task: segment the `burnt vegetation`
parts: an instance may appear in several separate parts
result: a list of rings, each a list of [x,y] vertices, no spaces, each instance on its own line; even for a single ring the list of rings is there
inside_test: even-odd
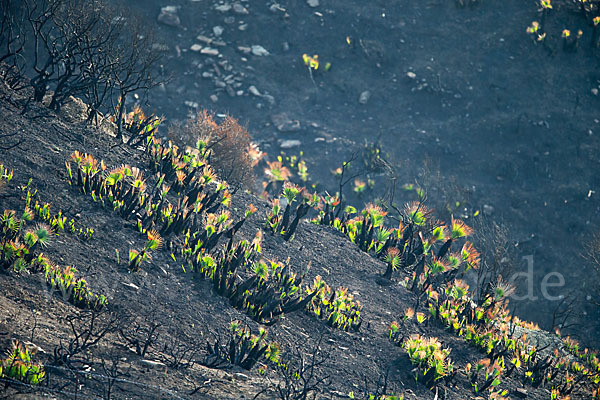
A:
[[[122,137],[122,124],[127,99],[133,92],[142,92],[160,83],[156,71],[161,54],[153,48],[153,34],[132,15],[121,9],[114,8],[99,0],[1,0],[0,5],[2,16],[0,28],[0,59],[4,81],[15,90],[32,89],[21,111],[26,115],[31,102],[44,104],[51,110],[58,113],[71,96],[81,97],[88,103],[87,120],[96,122],[101,111],[111,111],[116,115],[117,137]]]
[[[354,179],[357,195],[367,186],[349,166],[361,160],[356,153],[338,170],[339,192],[317,194],[291,182],[287,161],[306,184],[306,165],[291,159],[267,162],[264,200],[237,192],[240,187],[253,187],[254,171],[264,154],[251,142],[247,130],[229,116],[219,123],[205,111],[183,125],[172,125],[167,143],[156,136],[162,119],[136,108],[126,112],[127,98],[157,84],[153,69],[159,61],[151,36],[131,16],[93,0],[27,0],[23,3],[0,0],[3,14],[0,29],[2,77],[24,116],[47,109],[58,114],[71,96],[82,96],[88,104],[85,120],[97,123],[107,102],[112,103],[115,139],[124,152],[95,156],[87,152],[100,146],[59,151],[61,174],[50,181],[70,203],[68,212],[85,207],[89,216],[103,218],[109,233],[118,237],[86,246],[95,230],[75,227],[75,222],[45,200],[51,190],[37,192],[34,180],[19,176],[19,186],[12,187],[13,170],[0,163],[0,191],[12,188],[16,198],[0,210],[0,271],[4,280],[38,274],[52,304],[45,308],[55,326],[40,338],[36,313],[28,343],[15,339],[0,364],[0,381],[9,395],[36,390],[82,397],[102,394],[105,399],[158,392],[168,398],[191,398],[198,393],[207,394],[213,381],[226,382],[212,398],[220,398],[236,380],[253,382],[254,397],[302,400],[333,396],[377,400],[405,398],[390,393],[409,389],[422,398],[503,398],[514,393],[530,393],[533,399],[599,398],[600,368],[597,354],[568,337],[540,335],[549,345],[527,338],[540,333],[538,328],[509,314],[508,300],[515,288],[501,277],[510,273],[512,256],[508,231],[495,224],[479,226],[479,237],[466,221],[450,215],[447,223],[438,219],[421,188],[414,189],[418,199],[398,207],[394,201],[396,176],[377,145],[365,145],[362,169],[388,175],[390,186],[385,200],[356,209],[344,200],[344,187]],[[60,267],[45,254],[54,250],[59,259],[72,257],[51,247],[68,247],[62,234],[76,234],[79,257],[90,262],[105,259],[95,271],[98,293],[72,266]],[[108,243],[126,247],[127,259],[108,260],[102,246]],[[53,344],[53,351],[34,359],[34,340]],[[11,288],[10,305],[19,304],[23,293]],[[598,265],[598,243],[594,242],[589,258]],[[477,286],[472,291],[464,279],[474,274]],[[489,249],[486,257],[475,248],[473,241]],[[11,134],[0,133],[0,139],[15,139]],[[25,307],[45,307],[33,301]]]

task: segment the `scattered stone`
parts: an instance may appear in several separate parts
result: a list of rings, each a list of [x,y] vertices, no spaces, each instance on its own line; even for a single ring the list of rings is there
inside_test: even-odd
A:
[[[231,86],[226,86],[226,90],[227,94],[231,97],[235,97],[236,95],[236,94],[234,90]]]
[[[266,100],[271,106],[274,105],[275,105],[275,98],[271,95],[266,94],[261,97]]]
[[[229,4],[223,4],[215,7],[216,10],[220,12],[227,12],[231,10],[232,8],[233,7]]]
[[[255,96],[260,97],[261,95],[260,91],[253,85],[248,88],[249,93],[250,93]]]
[[[280,147],[283,149],[290,149],[295,147],[299,147],[301,144],[302,143],[298,140],[283,140],[282,142],[281,140]]]
[[[252,54],[254,54],[256,56],[268,56],[270,53],[263,47],[259,45],[253,45],[251,48]]]
[[[214,103],[218,102],[218,96],[214,94],[209,97],[212,102]]]
[[[219,55],[219,51],[216,49],[208,47],[204,47],[200,52],[201,54],[215,56]]]
[[[44,349],[30,341],[25,341],[24,343],[29,350],[32,351],[32,355],[33,354],[37,353],[46,354],[46,352]]]
[[[199,35],[195,38],[199,41],[207,44],[211,44],[213,41],[213,39],[203,35]]]
[[[167,25],[176,27],[180,25],[181,23],[179,16],[177,14],[179,7],[177,6],[166,6],[161,8],[161,11],[157,18],[158,22]]]
[[[238,90],[237,92],[236,90],[236,95],[238,96],[242,96],[244,93],[244,91],[242,90]]]
[[[235,17],[233,16],[228,16],[224,18],[224,22],[229,25],[235,23]]]
[[[235,378],[242,381],[248,381],[249,379],[250,378],[246,375],[238,372],[239,373],[234,373],[234,378]]]
[[[483,212],[484,214],[489,216],[493,214],[494,210],[494,207],[490,205],[485,204],[483,207]]]
[[[314,8],[319,6],[319,0],[307,0],[307,2],[308,6]]]
[[[343,392],[335,390],[329,392],[337,398],[342,398],[347,399],[351,398],[349,395]]]
[[[593,88],[592,87],[591,92],[594,96],[598,96],[599,90],[597,88]]]
[[[206,71],[202,73],[202,77],[205,78],[213,78],[214,76],[215,75],[211,72]]]
[[[359,97],[359,103],[364,105],[367,104],[371,96],[371,92],[367,90],[362,92]]]
[[[225,82],[217,80],[216,82],[215,80],[215,86],[218,88],[225,88],[227,86]]]
[[[287,114],[288,113],[282,112],[284,113],[275,114],[271,116],[271,120],[279,132],[291,132],[300,130],[300,122],[297,120],[291,120]]]
[[[223,34],[224,30],[224,28],[220,26],[216,26],[214,27],[213,28],[213,32],[215,36],[219,37]]]
[[[146,360],[143,359],[139,361],[140,364],[145,367],[151,369],[166,368],[166,365],[163,363],[158,361]]]
[[[240,14],[246,15],[250,13],[249,12],[242,4],[238,3],[234,3],[233,5],[233,9],[235,13]]]
[[[284,52],[288,52],[290,50],[290,46],[288,42],[285,42],[282,44],[282,48]]]
[[[222,46],[220,47],[226,46],[226,42],[225,42],[221,40],[215,40],[211,43],[216,46]]]
[[[152,46],[152,50],[159,52],[168,52],[169,50],[169,46],[166,44],[158,43],[154,43]]]
[[[196,102],[190,101],[185,101],[184,103],[187,107],[197,109],[199,106],[200,105]]]
[[[203,46],[199,44],[193,44],[190,48],[190,50],[194,52],[198,52],[202,50]]]
[[[277,3],[273,3],[269,8],[272,12],[281,12],[286,13],[286,9],[284,7]]]
[[[124,282],[123,281],[123,285],[126,287],[137,291],[138,289],[139,291],[139,287],[136,285],[132,283]]]
[[[408,78],[412,79],[416,79],[416,74],[414,72],[410,71],[408,72],[406,73],[408,74],[406,74]]]
[[[238,30],[242,31],[246,31],[248,27],[248,24],[242,24],[238,26]]]

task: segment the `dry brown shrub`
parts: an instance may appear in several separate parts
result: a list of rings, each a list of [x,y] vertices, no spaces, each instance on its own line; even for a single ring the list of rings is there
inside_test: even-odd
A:
[[[169,138],[181,147],[189,146],[194,148],[199,140],[205,141],[211,150],[210,163],[220,177],[235,187],[254,188],[255,182],[254,167],[262,157],[262,153],[252,141],[248,132],[235,118],[228,116],[220,123],[216,122],[212,114],[205,110],[200,110],[195,118],[190,118],[183,124],[173,124],[169,130]]]

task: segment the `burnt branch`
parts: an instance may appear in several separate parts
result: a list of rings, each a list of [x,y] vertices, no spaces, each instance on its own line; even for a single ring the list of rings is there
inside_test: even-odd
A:
[[[119,331],[120,335],[129,345],[134,347],[137,354],[144,358],[145,358],[147,352],[150,347],[158,341],[159,334],[156,330],[162,325],[159,323],[150,323],[150,325],[144,325],[136,322],[127,329],[120,329]]]
[[[62,340],[54,350],[54,362],[59,365],[65,365],[69,367],[74,367],[85,359],[81,358],[82,353],[96,346],[107,334],[117,331],[122,321],[121,317],[103,310],[86,310],[77,315],[72,315],[65,318],[66,322],[71,327],[72,336],[67,345],[63,345]]]

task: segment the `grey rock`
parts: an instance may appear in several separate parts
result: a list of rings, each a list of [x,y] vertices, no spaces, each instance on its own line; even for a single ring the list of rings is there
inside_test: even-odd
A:
[[[234,378],[243,381],[248,381],[249,379],[250,378],[246,375],[238,372],[239,373],[234,373]]]
[[[249,93],[253,94],[252,95],[260,97],[261,95],[260,91],[253,85],[248,88]]]
[[[30,341],[25,341],[24,343],[28,349],[32,352],[32,354],[38,353],[42,354],[46,354],[46,352],[44,349]]]
[[[483,213],[488,216],[493,214],[494,212],[494,207],[490,205],[486,204],[483,207]]]
[[[282,140],[280,144],[280,148],[285,149],[290,149],[295,147],[299,147],[301,144],[302,143],[298,140]]]
[[[239,51],[245,54],[250,54],[252,52],[252,48],[244,46],[239,46],[237,47],[238,51]]]
[[[273,3],[269,8],[272,12],[281,12],[285,13],[286,11],[286,9],[284,7],[277,3]]]
[[[132,283],[125,282],[121,283],[126,287],[137,291],[139,288],[138,286]]]
[[[251,48],[252,54],[254,54],[256,56],[266,56],[270,54],[265,48],[259,45],[253,45]]]
[[[216,10],[222,12],[227,12],[231,10],[232,8],[233,7],[229,4],[223,4],[215,7]]]
[[[236,96],[241,96],[245,93],[244,92],[243,90],[239,90],[237,91],[236,92]]]
[[[179,16],[177,14],[179,7],[175,6],[167,6],[161,8],[161,11],[157,18],[158,22],[167,25],[176,27],[180,25],[181,23]]]
[[[291,120],[289,116],[285,112],[283,113],[275,114],[271,116],[271,120],[279,132],[291,132],[300,130],[300,122],[297,120]]]
[[[214,103],[218,102],[218,96],[215,94],[214,94],[209,97],[212,102]]]
[[[166,365],[163,363],[158,361],[146,360],[143,359],[138,362],[143,366],[150,369],[166,368]]]
[[[234,3],[233,5],[233,9],[235,13],[245,15],[249,14],[249,12],[242,4],[238,3]]]
[[[200,53],[206,55],[216,56],[219,55],[219,50],[212,48],[208,47],[204,47],[206,48],[201,49]]]
[[[155,43],[152,45],[152,49],[155,51],[160,52],[168,52],[169,50],[169,46],[166,44],[159,43]]]
[[[205,78],[213,78],[214,76],[215,75],[211,72],[206,71],[202,73],[202,77]]]
[[[310,5],[308,6],[314,8],[319,6],[319,0],[307,0],[307,4]]]
[[[362,92],[359,97],[359,103],[364,105],[367,104],[371,96],[371,92],[367,90]]]
[[[199,35],[195,38],[199,41],[207,44],[211,44],[213,41],[213,39],[203,35]]]
[[[235,23],[235,17],[233,16],[228,16],[224,18],[224,22],[229,25]]]
[[[225,82],[217,80],[215,83],[215,86],[218,88],[225,88],[227,86]]]
[[[193,44],[190,48],[191,51],[196,52],[200,52],[202,50],[203,46],[199,44]]]
[[[231,97],[235,97],[236,95],[235,90],[230,86],[226,86],[226,90],[227,94]]]
[[[199,105],[197,102],[191,101],[187,100],[189,101],[185,101],[184,103],[187,107],[196,109],[200,106]]]
[[[213,32],[215,36],[219,37],[223,34],[224,30],[224,28],[220,26],[216,26],[212,28]]]
[[[246,31],[248,27],[248,24],[242,24],[238,26],[238,30],[241,31]]]
[[[271,95],[266,94],[261,97],[266,100],[271,106],[274,105],[275,105],[275,98]]]

